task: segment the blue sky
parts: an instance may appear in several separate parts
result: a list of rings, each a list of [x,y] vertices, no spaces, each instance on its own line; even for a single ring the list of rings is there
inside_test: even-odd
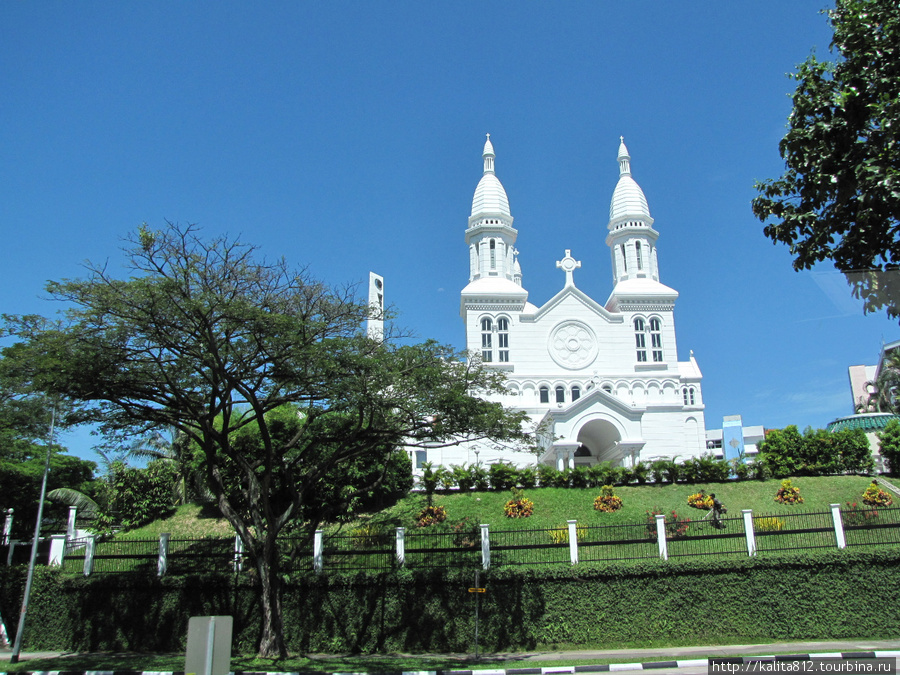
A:
[[[880,315],[864,316],[830,268],[795,274],[786,247],[769,243],[750,211],[754,180],[779,176],[783,168],[777,149],[790,108],[788,73],[811,52],[826,56],[831,32],[818,2],[753,2],[563,2],[279,2],[256,4],[229,2],[8,2],[0,4],[0,224],[4,241],[0,281],[0,312],[50,314],[59,307],[41,298],[45,280],[80,276],[84,259],[119,264],[121,238],[141,224],[198,223],[208,235],[238,234],[270,257],[284,256],[329,283],[362,282],[370,269],[384,275],[388,300],[401,312],[400,322],[421,336],[464,347],[458,297],[469,273],[464,234],[474,189],[481,175],[484,134],[490,132],[517,229],[524,285],[538,306],[554,295],[565,281],[555,265],[567,247],[582,264],[575,284],[602,302],[613,286],[605,238],[609,201],[618,176],[616,156],[620,134],[627,140],[634,176],[646,193],[659,235],[660,280],[682,293],[676,306],[679,358],[693,350],[704,374],[707,428],[720,428],[722,415],[742,414],[745,424],[819,426],[852,411],[846,367],[876,361],[882,342],[898,338],[897,324]],[[81,432],[65,439],[74,452],[92,458],[90,437]]]

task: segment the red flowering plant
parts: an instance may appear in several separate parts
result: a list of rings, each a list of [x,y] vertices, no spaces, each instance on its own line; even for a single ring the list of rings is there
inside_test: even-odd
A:
[[[842,509],[841,515],[844,526],[863,526],[878,518],[878,511],[874,508],[869,509],[860,507],[856,502],[846,502],[847,509]]]
[[[682,537],[686,535],[691,519],[678,516],[677,512],[673,510],[670,514],[665,514],[665,524],[666,537],[670,539]],[[656,516],[665,513],[658,506],[655,509],[647,511],[647,529],[649,538],[655,539],[657,535],[656,524]]]

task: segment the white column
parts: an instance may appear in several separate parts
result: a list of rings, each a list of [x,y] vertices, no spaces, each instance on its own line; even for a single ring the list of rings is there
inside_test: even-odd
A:
[[[561,449],[557,448],[556,450],[557,464],[557,471],[564,471],[564,458],[563,453]]]
[[[67,532],[67,536],[70,540],[75,538],[77,507],[71,505],[68,510]]]
[[[579,562],[578,557],[578,551],[577,530],[576,525],[578,520],[567,520],[569,540],[569,547],[571,564],[575,565]]]
[[[167,571],[167,562],[169,545],[170,533],[160,533],[159,540],[158,567],[158,576],[161,577],[165,575]]]
[[[62,566],[65,551],[67,536],[58,534],[51,536],[51,541],[48,564],[51,566]]]
[[[838,548],[842,549],[846,547],[846,542],[839,504],[830,504],[834,529]]]
[[[323,530],[316,530],[314,534],[313,550],[314,564],[314,569],[316,573],[320,573],[323,568]]]
[[[4,522],[2,532],[2,537],[0,537],[0,544],[5,545],[10,544],[10,536],[13,520],[13,515],[14,509],[10,507],[5,513]]]
[[[742,512],[748,555],[752,557],[757,554],[755,539],[755,534],[753,526],[752,514],[752,510],[748,509],[744,509]]]
[[[659,555],[664,560],[668,559],[666,535],[665,530],[665,514],[657,514],[655,517]]]
[[[483,569],[487,570],[490,566],[490,555],[489,532],[489,524],[480,524],[481,532],[481,539],[482,555]]]
[[[567,468],[571,469],[575,469],[575,448],[571,448],[567,450],[567,464],[568,464]]]
[[[86,539],[84,563],[83,572],[84,576],[88,576],[92,573],[93,567],[95,547],[96,537],[93,535],[89,535]]]
[[[396,527],[396,557],[399,566],[404,566],[405,562],[405,534],[406,528],[402,527]]]

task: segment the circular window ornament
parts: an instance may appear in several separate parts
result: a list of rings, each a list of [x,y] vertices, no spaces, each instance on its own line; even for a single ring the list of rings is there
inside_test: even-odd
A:
[[[558,365],[568,369],[579,369],[590,365],[595,359],[598,353],[598,345],[596,337],[590,327],[579,321],[567,321],[554,328],[550,335],[548,349],[551,356]]]

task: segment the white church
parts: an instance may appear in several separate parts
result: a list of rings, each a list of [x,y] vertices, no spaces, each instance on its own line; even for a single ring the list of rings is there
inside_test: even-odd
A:
[[[704,408],[701,390],[701,372],[694,358],[678,362],[673,309],[679,293],[660,282],[656,229],[643,191],[632,176],[630,156],[623,140],[618,151],[619,178],[612,195],[606,241],[612,260],[613,290],[602,304],[581,291],[575,283],[580,262],[567,251],[556,264],[562,271],[563,287],[540,308],[529,302],[515,246],[517,237],[506,191],[495,173],[495,155],[489,134],[483,150],[484,173],[476,187],[464,240],[469,250],[469,278],[461,293],[460,313],[465,322],[467,349],[490,367],[506,373],[508,393],[497,399],[506,406],[525,411],[541,434],[541,452],[538,461],[561,469],[606,462],[627,467],[638,461],[677,457],[683,460],[706,452]],[[417,464],[425,460],[444,465],[507,461],[519,466],[534,464],[536,456],[483,442],[420,452]]]

